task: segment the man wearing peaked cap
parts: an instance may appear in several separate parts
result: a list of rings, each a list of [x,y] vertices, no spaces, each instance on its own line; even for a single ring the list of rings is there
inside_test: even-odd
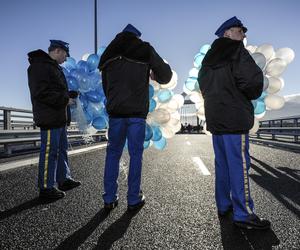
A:
[[[103,197],[105,210],[110,210],[116,207],[118,203],[118,185],[117,181],[119,172],[119,163],[127,137],[130,159],[128,179],[128,189],[127,198],[128,210],[135,210],[141,208],[145,203],[145,199],[141,189],[142,158],[144,146],[146,119],[149,109],[149,77],[151,69],[153,79],[162,84],[168,83],[173,75],[170,67],[158,54],[150,44],[139,39],[141,32],[129,23],[115,38],[108,46],[105,50],[100,59],[99,68],[102,72],[103,88],[107,100],[106,107],[109,117],[108,142],[105,164],[104,177],[104,192]]]
[[[204,99],[204,104],[207,128],[212,133],[213,145],[215,156],[215,197],[219,216],[223,217],[233,213],[233,220],[235,225],[242,228],[251,229],[259,229],[261,230],[270,228],[270,222],[262,219],[257,216],[254,211],[254,204],[250,194],[250,188],[248,171],[250,167],[249,142],[249,131],[252,127],[254,123],[254,110],[251,100],[255,100],[261,95],[263,87],[263,74],[260,68],[256,64],[248,52],[244,47],[243,42],[247,28],[243,25],[241,21],[234,16],[226,21],[219,27],[215,33],[219,38],[215,40],[204,58],[198,77],[201,92]]]
[[[60,40],[50,40],[50,45],[47,53],[40,49],[28,53],[28,58],[30,65],[28,69],[28,83],[30,91],[33,112],[34,122],[41,130],[41,144],[39,162],[39,168],[38,185],[40,192],[40,198],[47,199],[57,199],[65,197],[64,191],[80,185],[80,182],[72,179],[69,167],[67,154],[68,144],[66,126],[70,124],[71,119],[69,105],[73,104],[74,100],[79,94],[73,91],[68,91],[66,79],[62,70],[59,64],[63,63],[69,55],[69,44]],[[59,189],[56,188],[57,183]]]

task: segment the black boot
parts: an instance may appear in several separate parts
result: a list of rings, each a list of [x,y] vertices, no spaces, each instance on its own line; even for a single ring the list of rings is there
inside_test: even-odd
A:
[[[40,191],[39,198],[44,199],[59,199],[64,197],[65,196],[65,192],[61,191],[54,187],[50,189],[41,189]]]
[[[60,183],[59,182],[58,188],[61,190],[66,191],[74,188],[81,185],[81,182],[80,181],[76,181],[72,179],[66,179],[64,182]]]
[[[141,208],[145,205],[145,197],[143,194],[141,197],[140,203],[139,201],[137,204],[132,205],[128,205],[128,211],[133,211],[137,210]]]
[[[234,224],[238,227],[247,229],[251,229],[264,230],[269,229],[271,224],[270,221],[264,219],[260,219],[258,216],[254,215],[245,221],[234,221]]]

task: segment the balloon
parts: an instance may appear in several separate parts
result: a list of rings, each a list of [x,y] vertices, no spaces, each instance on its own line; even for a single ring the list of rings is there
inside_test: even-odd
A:
[[[149,148],[150,144],[150,140],[146,141],[145,140],[143,146],[144,148],[145,149]]]
[[[160,84],[160,88],[165,89],[174,89],[176,87],[178,79],[177,73],[173,70],[172,71],[172,77],[170,81],[166,84]]]
[[[149,86],[149,99],[151,99],[154,95],[154,91],[155,93],[154,88],[150,83]]]
[[[255,53],[257,48],[257,46],[248,45],[246,48],[251,54]]]
[[[86,96],[85,95],[81,93],[79,97],[81,104],[83,109],[86,109],[88,105],[88,101]]]
[[[270,76],[280,76],[286,68],[287,64],[284,60],[279,58],[274,58],[276,59],[273,59],[267,64],[266,69],[266,74]]]
[[[159,124],[163,124],[168,122],[170,119],[170,114],[167,110],[159,108],[155,110],[151,113],[151,117],[153,121]]]
[[[97,103],[91,102],[89,102],[87,107],[86,110],[87,112],[93,119],[99,117],[99,116],[103,116],[104,104],[101,102]]]
[[[93,127],[99,130],[104,129],[107,127],[107,121],[104,117],[100,116],[96,118],[95,118],[92,123]]]
[[[86,61],[80,60],[77,64],[77,68],[80,68],[86,73],[90,72],[89,71],[88,65]]]
[[[274,55],[275,54],[273,46],[268,44],[264,44],[260,46],[256,49],[256,52],[262,53],[265,57],[268,62]]]
[[[192,68],[189,72],[189,77],[198,78],[199,69],[195,68]]]
[[[66,79],[67,81],[68,89],[73,91],[77,91],[79,88],[79,86],[78,82],[76,78],[72,76],[68,76]]]
[[[256,64],[262,69],[264,68],[266,64],[266,60],[265,56],[261,53],[256,52],[251,55]]]
[[[161,150],[163,150],[166,146],[167,143],[165,138],[163,137],[161,137],[161,139],[157,141],[154,141],[153,143],[155,148]]]
[[[158,91],[157,95],[159,102],[164,103],[168,102],[171,99],[173,94],[172,91],[171,91],[167,89],[162,89]]]
[[[76,61],[75,59],[71,57],[67,57],[66,61],[64,62],[63,67],[64,67],[69,70],[76,68]]]
[[[88,53],[87,53],[83,55],[82,58],[83,61],[87,61],[88,58],[90,54]]]
[[[86,93],[85,94],[85,95],[89,101],[94,102],[100,102],[102,100],[102,96],[98,95],[96,91],[90,91]]]
[[[200,49],[200,53],[203,55],[205,55],[207,52],[211,47],[209,44],[207,44],[203,45]]]
[[[178,108],[181,108],[184,104],[184,97],[180,94],[177,94],[173,95],[172,99],[174,99],[178,104]]]
[[[264,112],[265,112],[266,108],[265,103],[262,101],[258,100],[256,104],[256,107],[254,111],[254,114],[260,114]]]
[[[269,84],[269,81],[268,76],[267,78],[264,74],[263,78],[264,76],[264,80],[263,91],[264,91],[268,88]]]
[[[199,85],[196,77],[188,77],[188,78],[185,83],[185,87],[189,90],[192,91],[199,90]]]
[[[161,139],[162,135],[162,134],[159,127],[157,126],[152,126],[153,135],[152,137],[152,141],[159,141]]]
[[[203,59],[204,59],[205,55],[206,54],[203,54],[199,53],[195,55],[194,59],[194,63],[193,63],[195,68],[199,69],[201,67]]]
[[[266,91],[271,94],[275,94],[276,93],[282,89],[284,85],[283,79],[276,77],[270,77],[269,80],[269,85]]]
[[[146,123],[145,132],[145,141],[149,141],[152,137],[153,136],[153,132],[151,126]]]
[[[200,92],[193,91],[190,96],[190,100],[195,103],[203,102],[203,98]]]
[[[102,55],[106,48],[105,46],[101,46],[97,51],[97,55],[100,57]]]
[[[266,106],[270,109],[272,109],[276,110],[282,108],[285,102],[285,100],[282,96],[274,95],[271,94],[269,95],[265,98],[265,102]]]
[[[153,99],[151,99],[149,103],[149,112],[153,112],[155,110],[156,106],[156,101]]]
[[[294,60],[295,54],[293,50],[289,48],[281,48],[276,51],[275,56],[277,58],[279,58],[283,60],[288,64],[292,62]]]
[[[93,54],[89,55],[89,56],[87,60],[87,64],[90,71],[93,71],[98,67],[100,58],[99,57],[97,54]]]
[[[91,90],[91,87],[90,80],[87,74],[85,73],[81,73],[83,74],[78,75],[79,79],[77,79],[79,84],[79,91],[83,93],[85,93]]]

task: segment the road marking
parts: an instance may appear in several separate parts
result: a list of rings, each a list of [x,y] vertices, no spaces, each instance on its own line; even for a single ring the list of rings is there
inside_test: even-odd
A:
[[[202,160],[198,157],[192,157],[193,162],[198,166],[203,174],[204,175],[211,175],[210,173],[204,164]]]
[[[191,144],[191,142],[187,141],[186,144],[190,146]]]
[[[32,158],[24,160],[20,160],[7,163],[0,164],[0,172],[6,170],[27,166],[33,165],[38,163],[39,159],[39,157],[35,157],[33,158]],[[107,147],[107,143],[104,143],[104,144],[78,149],[73,150],[68,152],[68,156],[80,154],[84,152],[92,151],[98,149],[106,148]]]

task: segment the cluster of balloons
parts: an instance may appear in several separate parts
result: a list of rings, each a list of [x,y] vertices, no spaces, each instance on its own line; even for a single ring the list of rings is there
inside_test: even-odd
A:
[[[78,91],[80,94],[75,105],[71,105],[71,114],[72,120],[77,122],[80,130],[84,131],[88,131],[92,129],[97,130],[106,129],[108,122],[108,116],[105,109],[105,97],[102,86],[102,81],[100,73],[98,69],[99,60],[101,55],[105,49],[105,47],[101,47],[96,54],[85,54],[80,61],[76,62],[75,58],[69,57],[63,65],[63,71],[67,81],[68,87],[70,91]]]
[[[250,132],[255,134],[259,127],[259,121],[265,114],[267,110],[274,110],[282,108],[285,102],[284,97],[276,94],[284,87],[284,81],[281,76],[288,64],[292,62],[295,56],[294,51],[289,48],[281,48],[275,51],[272,45],[268,44],[264,44],[260,46],[254,46],[250,45],[246,47],[253,59],[263,72],[264,78],[263,94],[257,100],[251,101],[254,107],[255,119],[254,125]],[[207,44],[200,48],[200,51],[194,56],[194,67],[189,72],[189,76],[184,85],[183,90],[195,104],[197,111],[196,113],[200,120],[205,120],[204,105],[204,101],[199,88],[199,84],[197,80],[199,71],[201,67],[202,61],[211,45]]]
[[[106,99],[103,90],[101,75],[97,67],[101,56],[106,47],[101,47],[96,54],[85,54],[80,61],[76,62],[75,58],[69,57],[63,65],[63,70],[67,81],[68,87],[70,91],[79,91],[80,94],[75,105],[71,106],[72,119],[77,122],[79,129],[88,133],[93,133],[99,130],[108,128],[108,116],[105,107]],[[149,89],[149,111],[146,122],[144,149],[153,145],[156,149],[161,150],[165,148],[167,143],[167,139],[172,137],[180,130],[181,126],[179,109],[183,106],[184,102],[183,96],[178,94],[174,94],[172,90],[177,86],[177,75],[175,71],[171,71],[173,72],[172,78],[169,83],[161,85],[154,81],[150,80]]]
[[[155,81],[150,81],[149,90],[149,111],[146,122],[146,130],[145,135],[144,148],[147,148],[153,145],[157,149],[161,150],[165,148],[167,143],[167,139],[173,137],[181,128],[180,116],[179,109],[183,106],[184,102],[184,97],[179,94],[174,94],[172,90],[176,87],[177,83],[177,73],[172,70],[173,74],[171,79],[169,83],[165,84],[160,84]]]

